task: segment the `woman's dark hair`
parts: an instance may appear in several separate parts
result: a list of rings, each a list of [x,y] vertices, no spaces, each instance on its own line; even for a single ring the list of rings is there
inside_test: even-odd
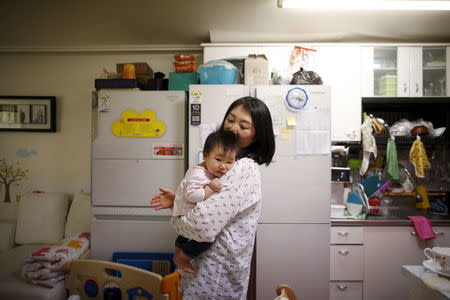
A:
[[[275,152],[275,140],[273,132],[272,118],[269,110],[264,102],[254,97],[243,97],[233,102],[228,109],[222,122],[221,129],[224,130],[224,124],[230,112],[235,108],[241,105],[250,114],[255,131],[255,135],[252,144],[245,148],[241,149],[238,155],[239,158],[246,157],[251,158],[260,165],[264,164],[269,165]]]
[[[236,136],[233,132],[221,130],[217,130],[209,134],[205,142],[203,150],[204,155],[208,155],[212,151],[214,147],[222,147],[225,153],[232,152],[239,153],[240,149],[239,142]]]

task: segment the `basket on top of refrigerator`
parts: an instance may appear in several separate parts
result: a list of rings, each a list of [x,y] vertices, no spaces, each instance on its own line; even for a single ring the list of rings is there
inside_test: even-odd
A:
[[[175,61],[173,63],[174,68],[174,72],[178,73],[193,72],[197,72],[196,63],[196,59],[195,55],[191,54],[178,54],[174,55],[174,57]]]
[[[199,67],[200,83],[203,84],[233,84],[237,83],[237,75],[238,71],[236,67],[232,64],[224,60],[215,60],[207,62]]]

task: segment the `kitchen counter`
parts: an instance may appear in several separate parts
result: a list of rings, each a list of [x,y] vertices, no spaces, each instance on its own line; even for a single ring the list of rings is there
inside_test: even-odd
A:
[[[401,269],[402,274],[406,277],[408,281],[409,297],[410,300],[423,299],[437,300],[440,299],[450,299],[450,294],[449,290],[450,286],[450,281],[444,277],[440,277],[435,273],[427,269],[422,266],[402,266]]]
[[[369,219],[362,220],[346,219],[331,219],[331,226],[413,226],[412,221],[408,219]],[[432,220],[432,226],[441,226],[450,227],[450,218],[445,220]]]
[[[341,225],[349,226],[412,226],[413,224],[411,220],[406,217],[411,216],[416,216],[420,215],[426,217],[432,221],[432,226],[450,226],[450,216],[446,215],[438,215],[420,211],[418,210],[407,210],[398,212],[394,215],[386,216],[368,216],[365,220],[347,219],[331,219],[331,226],[343,226]]]

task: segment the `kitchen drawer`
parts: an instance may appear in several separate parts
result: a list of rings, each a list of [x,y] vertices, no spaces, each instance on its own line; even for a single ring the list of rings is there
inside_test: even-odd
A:
[[[338,281],[334,281],[330,283],[330,300],[362,300],[363,294],[363,281],[354,282]]]
[[[360,245],[330,245],[330,280],[363,280],[363,266],[364,250],[364,246]]]
[[[360,227],[356,226],[347,227],[341,226],[333,226],[331,227],[330,228],[330,243],[333,244],[363,244],[363,228],[361,225]]]

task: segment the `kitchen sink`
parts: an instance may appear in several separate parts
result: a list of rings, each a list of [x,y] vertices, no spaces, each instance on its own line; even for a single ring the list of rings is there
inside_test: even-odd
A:
[[[383,214],[379,213],[369,213],[366,218],[368,220],[408,220],[407,216],[423,216],[431,220],[450,220],[450,215],[442,215],[430,213],[429,210],[417,209],[416,206],[415,198],[410,196],[397,196],[393,197],[388,197],[391,201],[391,205],[387,207],[387,213]],[[383,207],[379,207],[379,211],[382,212],[383,211]]]
[[[445,215],[433,214],[427,211],[419,209],[390,209],[387,215],[382,215],[379,213],[373,214],[375,213],[369,213],[366,218],[368,220],[406,220],[408,216],[423,216],[431,220],[450,220],[450,215]]]

